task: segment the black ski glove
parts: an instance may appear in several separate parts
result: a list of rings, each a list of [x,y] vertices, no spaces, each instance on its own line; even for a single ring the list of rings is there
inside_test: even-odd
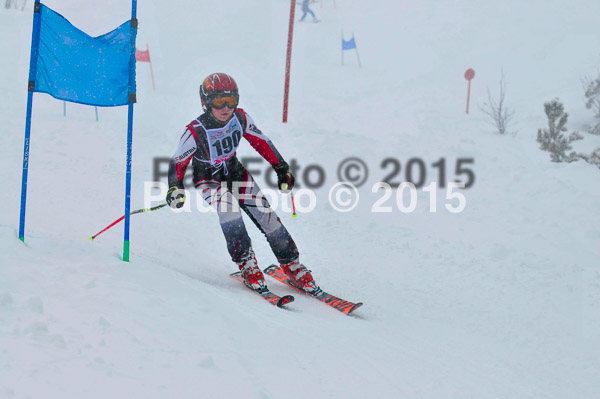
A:
[[[184,186],[176,186],[169,187],[169,191],[167,192],[166,201],[170,207],[175,208],[179,208],[183,207],[185,200],[185,195]]]
[[[278,186],[279,190],[285,193],[289,192],[293,189],[295,182],[295,178],[289,170],[289,165],[284,161],[274,166],[273,167],[277,174],[278,182]],[[287,185],[287,188],[282,186]]]

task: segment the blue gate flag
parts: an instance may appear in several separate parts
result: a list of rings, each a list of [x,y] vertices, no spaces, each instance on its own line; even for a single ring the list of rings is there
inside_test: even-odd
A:
[[[135,93],[135,76],[134,74],[131,91],[129,87],[130,63],[136,60],[131,58],[132,38],[134,44],[137,29],[132,29],[131,20],[124,23],[109,33],[93,38],[77,28],[61,15],[40,3],[41,20],[38,55],[34,91],[46,93],[58,99],[95,106],[117,106],[129,104],[129,93]],[[132,69],[135,74],[135,63]]]
[[[352,39],[348,41],[344,41],[346,40],[342,39],[342,50],[346,50],[355,49],[356,47],[356,45],[354,37],[352,37]]]

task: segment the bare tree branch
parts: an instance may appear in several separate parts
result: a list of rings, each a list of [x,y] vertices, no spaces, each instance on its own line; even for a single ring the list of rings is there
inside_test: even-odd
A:
[[[506,87],[505,82],[504,75],[503,72],[499,83],[500,91],[498,99],[493,98],[489,88],[487,90],[488,98],[488,102],[484,102],[483,106],[479,106],[482,112],[490,117],[492,125],[495,126],[500,134],[505,134],[510,123],[514,116],[514,109],[506,107],[505,104]]]

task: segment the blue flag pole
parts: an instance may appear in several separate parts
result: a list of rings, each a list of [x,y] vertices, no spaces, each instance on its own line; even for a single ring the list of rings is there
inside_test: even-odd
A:
[[[21,198],[20,213],[19,239],[24,242],[25,217],[26,209],[27,184],[29,160],[31,124],[32,106],[33,94],[35,87],[35,79],[37,71],[37,62],[39,46],[40,30],[41,21],[39,0],[36,0],[34,4],[32,39],[29,76],[28,89],[27,111],[24,144]]]
[[[135,84],[135,57],[137,21],[137,0],[132,0],[131,46],[130,53],[128,96],[128,122],[127,145],[126,172],[125,214],[124,225],[123,261],[129,262],[130,242],[130,208],[131,186],[132,143],[133,119],[133,106],[136,101]]]
[[[341,54],[341,64],[343,67],[344,63],[344,50],[343,45],[344,41],[343,30],[341,32],[342,47]]]
[[[354,36],[354,34],[352,31],[352,39],[354,43],[355,47],[355,49],[357,57],[359,68],[361,68],[361,64],[359,55],[358,50]]]

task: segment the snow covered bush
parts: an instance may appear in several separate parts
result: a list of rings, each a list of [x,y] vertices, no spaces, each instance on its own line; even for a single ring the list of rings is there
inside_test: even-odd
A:
[[[594,117],[599,121],[595,125],[589,129],[589,133],[600,135],[600,76],[594,80],[587,78],[583,79],[582,83],[583,83],[585,91],[586,103],[586,108],[594,110],[595,114]]]
[[[579,157],[587,162],[596,166],[600,169],[600,147],[594,150],[590,155],[582,154],[578,154]]]
[[[566,152],[572,149],[570,144],[574,141],[584,138],[577,132],[573,132],[567,138],[562,133],[567,131],[566,125],[568,118],[568,114],[564,112],[564,105],[556,99],[555,99],[544,104],[545,112],[548,118],[548,129],[539,129],[537,135],[537,140],[540,144],[541,150],[550,152],[550,157],[553,162],[573,162],[580,158],[574,151],[567,155]]]

